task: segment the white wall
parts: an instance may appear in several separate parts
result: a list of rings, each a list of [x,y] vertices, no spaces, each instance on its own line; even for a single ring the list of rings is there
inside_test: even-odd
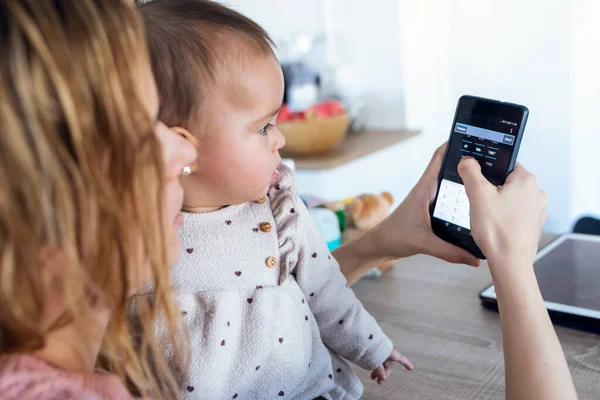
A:
[[[600,215],[600,55],[600,2],[596,0],[577,0],[573,20],[574,33],[573,50],[573,115],[571,161],[572,200],[570,214],[572,218],[588,213]]]
[[[541,186],[551,194],[548,229],[561,230],[568,226],[570,203],[570,170],[571,86],[571,3],[563,0],[505,0],[501,2],[489,0],[447,0],[414,2],[402,0],[399,19],[402,31],[405,56],[407,116],[410,126],[424,126],[426,134],[434,141],[443,141],[447,136],[455,104],[460,95],[467,93],[525,104],[531,112],[519,160],[540,177]]]
[[[333,13],[336,17],[333,22],[337,53],[337,62],[352,66],[353,74],[357,78],[353,83],[352,92],[360,94],[368,100],[365,112],[368,125],[375,128],[392,129],[405,124],[404,105],[402,93],[403,83],[402,63],[400,49],[400,28],[397,21],[399,2],[395,0],[372,0],[367,3],[363,0],[331,0]],[[289,41],[299,35],[315,36],[325,33],[324,1],[320,0],[223,0],[223,3],[229,5],[253,19],[266,29],[276,42]]]
[[[246,15],[251,18],[267,30],[274,40],[290,40],[294,35],[313,34],[323,31],[324,17],[322,10],[322,0],[304,0],[300,1],[284,0],[220,0],[218,1]]]
[[[366,72],[361,85],[381,94],[374,108],[381,110],[374,119],[380,126],[393,127],[404,126],[421,129],[424,133],[410,144],[411,151],[399,151],[398,158],[402,158],[402,185],[395,195],[404,195],[420,175],[434,149],[447,138],[457,100],[463,94],[472,94],[525,104],[531,112],[519,159],[529,169],[539,177],[542,188],[550,193],[548,230],[557,231],[568,229],[574,216],[584,212],[600,213],[600,157],[596,154],[600,148],[600,62],[596,54],[600,53],[600,2],[596,0],[418,0],[333,0],[338,10],[344,7],[344,15],[336,14],[336,27],[349,35],[360,63],[359,70]],[[320,0],[297,1],[287,0],[235,0],[229,2],[263,25],[275,38],[298,32],[319,33],[323,19]],[[389,181],[385,190],[395,181]]]

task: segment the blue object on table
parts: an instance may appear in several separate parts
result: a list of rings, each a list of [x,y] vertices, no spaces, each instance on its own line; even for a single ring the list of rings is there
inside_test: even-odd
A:
[[[309,208],[309,213],[313,219],[326,242],[330,251],[333,251],[341,245],[341,234],[338,217],[333,211],[325,208]]]

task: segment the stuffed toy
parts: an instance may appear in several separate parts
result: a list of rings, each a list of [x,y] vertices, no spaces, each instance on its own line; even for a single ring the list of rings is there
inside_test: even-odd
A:
[[[393,195],[388,192],[384,192],[378,195],[372,194],[364,194],[355,198],[345,206],[345,228],[342,235],[342,242],[345,243],[361,235],[376,226],[390,214],[393,203]],[[388,269],[392,266],[393,260],[384,260],[372,265],[364,267],[365,274],[376,275],[380,275],[380,272]],[[368,273],[375,268],[375,271]]]

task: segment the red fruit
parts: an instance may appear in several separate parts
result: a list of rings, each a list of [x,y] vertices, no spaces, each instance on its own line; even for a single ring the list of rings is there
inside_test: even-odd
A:
[[[278,121],[288,121],[292,119],[293,115],[288,106],[284,104],[285,105],[282,105],[280,112],[278,116]]]
[[[292,112],[287,105],[284,104],[281,109],[277,119],[278,122],[289,122],[305,120],[306,116],[305,112]]]
[[[331,101],[327,101],[324,103],[328,110],[329,114],[329,115],[333,116],[334,115],[338,115],[344,113],[344,109],[343,105],[339,102],[338,101],[330,100]]]
[[[330,116],[329,108],[328,108],[326,104],[322,103],[321,104],[315,105],[313,108],[314,111],[317,116],[320,117],[325,118]]]
[[[342,114],[344,113],[344,109],[341,103],[333,100],[329,100],[316,105],[312,108],[318,116],[324,118]]]
[[[306,119],[306,113],[304,112],[295,112],[297,113],[293,113],[292,120],[295,121],[301,121]]]

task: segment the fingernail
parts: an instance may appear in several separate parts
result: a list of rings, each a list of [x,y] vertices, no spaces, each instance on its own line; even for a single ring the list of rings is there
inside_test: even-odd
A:
[[[465,264],[470,266],[473,267],[478,267],[477,263],[475,263],[473,259],[468,259],[464,261]]]

